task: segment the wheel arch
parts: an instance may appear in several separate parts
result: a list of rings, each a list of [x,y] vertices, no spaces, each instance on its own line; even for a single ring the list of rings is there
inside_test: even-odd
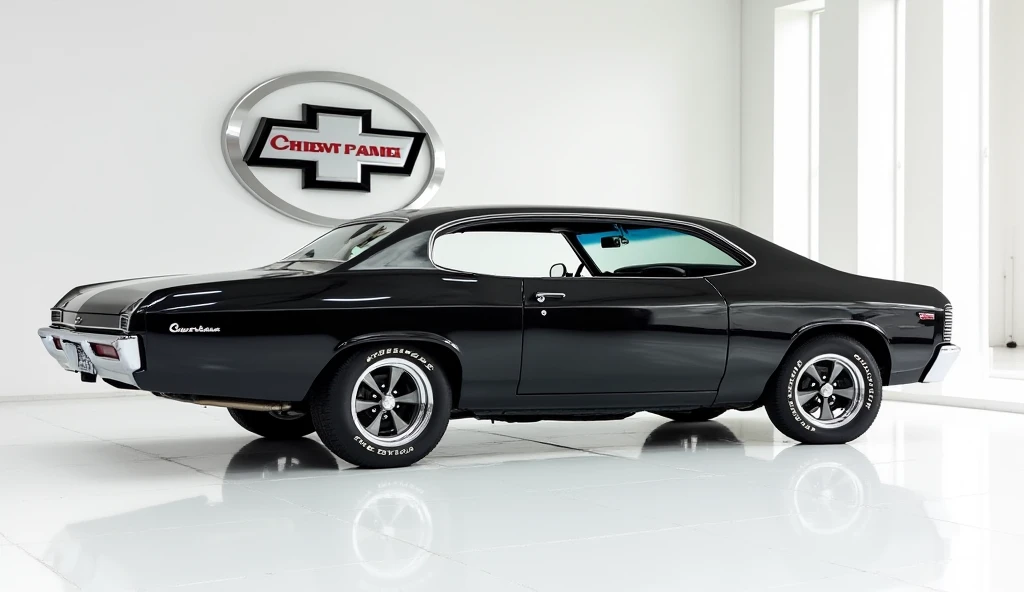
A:
[[[460,349],[454,342],[440,335],[428,332],[410,331],[391,331],[361,335],[342,342],[336,347],[332,357],[319,372],[307,392],[305,399],[307,401],[315,393],[326,387],[335,371],[356,351],[362,347],[376,343],[391,342],[416,343],[431,355],[444,370],[452,390],[452,409],[456,409],[461,395],[463,367]]]
[[[795,332],[786,351],[780,359],[779,365],[766,383],[755,407],[762,405],[766,397],[771,395],[783,361],[797,348],[813,338],[828,334],[838,334],[847,336],[858,341],[871,353],[880,369],[884,386],[889,384],[892,366],[892,358],[889,338],[881,328],[871,322],[855,320],[831,320],[808,323]]]

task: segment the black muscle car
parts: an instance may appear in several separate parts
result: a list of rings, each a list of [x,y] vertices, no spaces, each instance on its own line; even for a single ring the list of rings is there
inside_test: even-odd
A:
[[[884,386],[942,379],[960,351],[951,342],[952,308],[935,288],[852,275],[818,264],[727,223],[668,214],[545,207],[481,207],[399,211],[355,220],[329,232],[289,257],[261,268],[222,274],[149,278],[81,286],[66,294],[51,311],[51,325],[38,331],[46,350],[65,368],[92,382],[99,378],[116,387],[148,391],[167,399],[225,407],[242,427],[267,438],[299,438],[316,431],[328,448],[348,462],[365,467],[404,467],[426,456],[441,438],[450,418],[467,417],[505,421],[619,419],[643,410],[681,421],[706,421],[730,409],[748,410],[764,406],[776,427],[788,437],[807,443],[842,443],[858,437],[871,425],[878,411]],[[436,257],[439,240],[507,236],[558,246],[541,268],[509,271],[491,260],[524,261],[546,250],[486,252],[486,241],[465,241],[461,260],[477,263],[451,269]]]

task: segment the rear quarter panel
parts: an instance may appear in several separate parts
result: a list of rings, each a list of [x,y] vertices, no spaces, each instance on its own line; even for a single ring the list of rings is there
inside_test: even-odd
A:
[[[459,347],[464,367],[463,384],[514,392],[519,376],[522,321],[522,281],[503,278],[479,278],[477,282],[448,281],[459,277],[437,270],[392,270],[388,271],[346,271],[296,278],[252,280],[221,286],[221,293],[197,297],[195,302],[151,307],[145,314],[145,368],[135,376],[143,390],[266,400],[295,401],[303,399],[315,379],[344,345],[365,334],[393,332],[424,332],[447,338]],[[182,333],[169,330],[175,322],[179,328],[200,326],[219,329],[214,333]]]
[[[853,275],[824,266],[761,239],[748,237],[744,246],[758,261],[752,268],[709,278],[727,301],[729,310],[730,334],[728,362],[715,404],[741,406],[756,401],[786,354],[805,330],[818,326],[841,326],[845,322],[866,323],[878,328],[886,336],[892,361],[888,384],[918,381],[941,338],[941,311],[947,300],[938,290],[925,286]],[[922,321],[917,317],[920,311],[936,311],[936,321]]]

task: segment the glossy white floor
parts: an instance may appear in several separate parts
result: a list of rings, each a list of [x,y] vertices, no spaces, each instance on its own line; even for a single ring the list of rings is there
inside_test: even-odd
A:
[[[646,413],[620,422],[503,424],[466,420],[453,422],[443,442],[424,463],[402,470],[362,471],[340,463],[314,439],[279,444],[256,439],[236,427],[224,412],[145,397],[0,404],[0,590],[183,590],[196,592],[282,590],[771,590],[1024,590],[1024,504],[1019,503],[1024,477],[1024,415],[887,402],[871,432],[851,446],[805,447],[785,442],[762,413],[731,413],[706,424],[673,424]]]

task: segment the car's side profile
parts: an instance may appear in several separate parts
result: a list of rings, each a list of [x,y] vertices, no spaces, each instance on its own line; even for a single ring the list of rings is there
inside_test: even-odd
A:
[[[38,331],[45,348],[68,370],[124,388],[136,388],[175,400],[227,407],[241,426],[267,438],[294,438],[316,432],[331,450],[349,462],[366,467],[404,466],[423,458],[439,441],[453,416],[516,422],[550,419],[615,419],[646,410],[677,420],[702,421],[728,410],[763,407],[783,434],[805,443],[842,443],[862,435],[877,414],[883,386],[942,379],[959,351],[950,341],[952,314],[948,300],[933,287],[855,276],[820,265],[729,224],[666,214],[589,209],[489,207],[402,211],[356,220],[331,231],[286,259],[257,269],[216,275],[159,277],[81,286],[66,294],[51,311],[51,325]]]

